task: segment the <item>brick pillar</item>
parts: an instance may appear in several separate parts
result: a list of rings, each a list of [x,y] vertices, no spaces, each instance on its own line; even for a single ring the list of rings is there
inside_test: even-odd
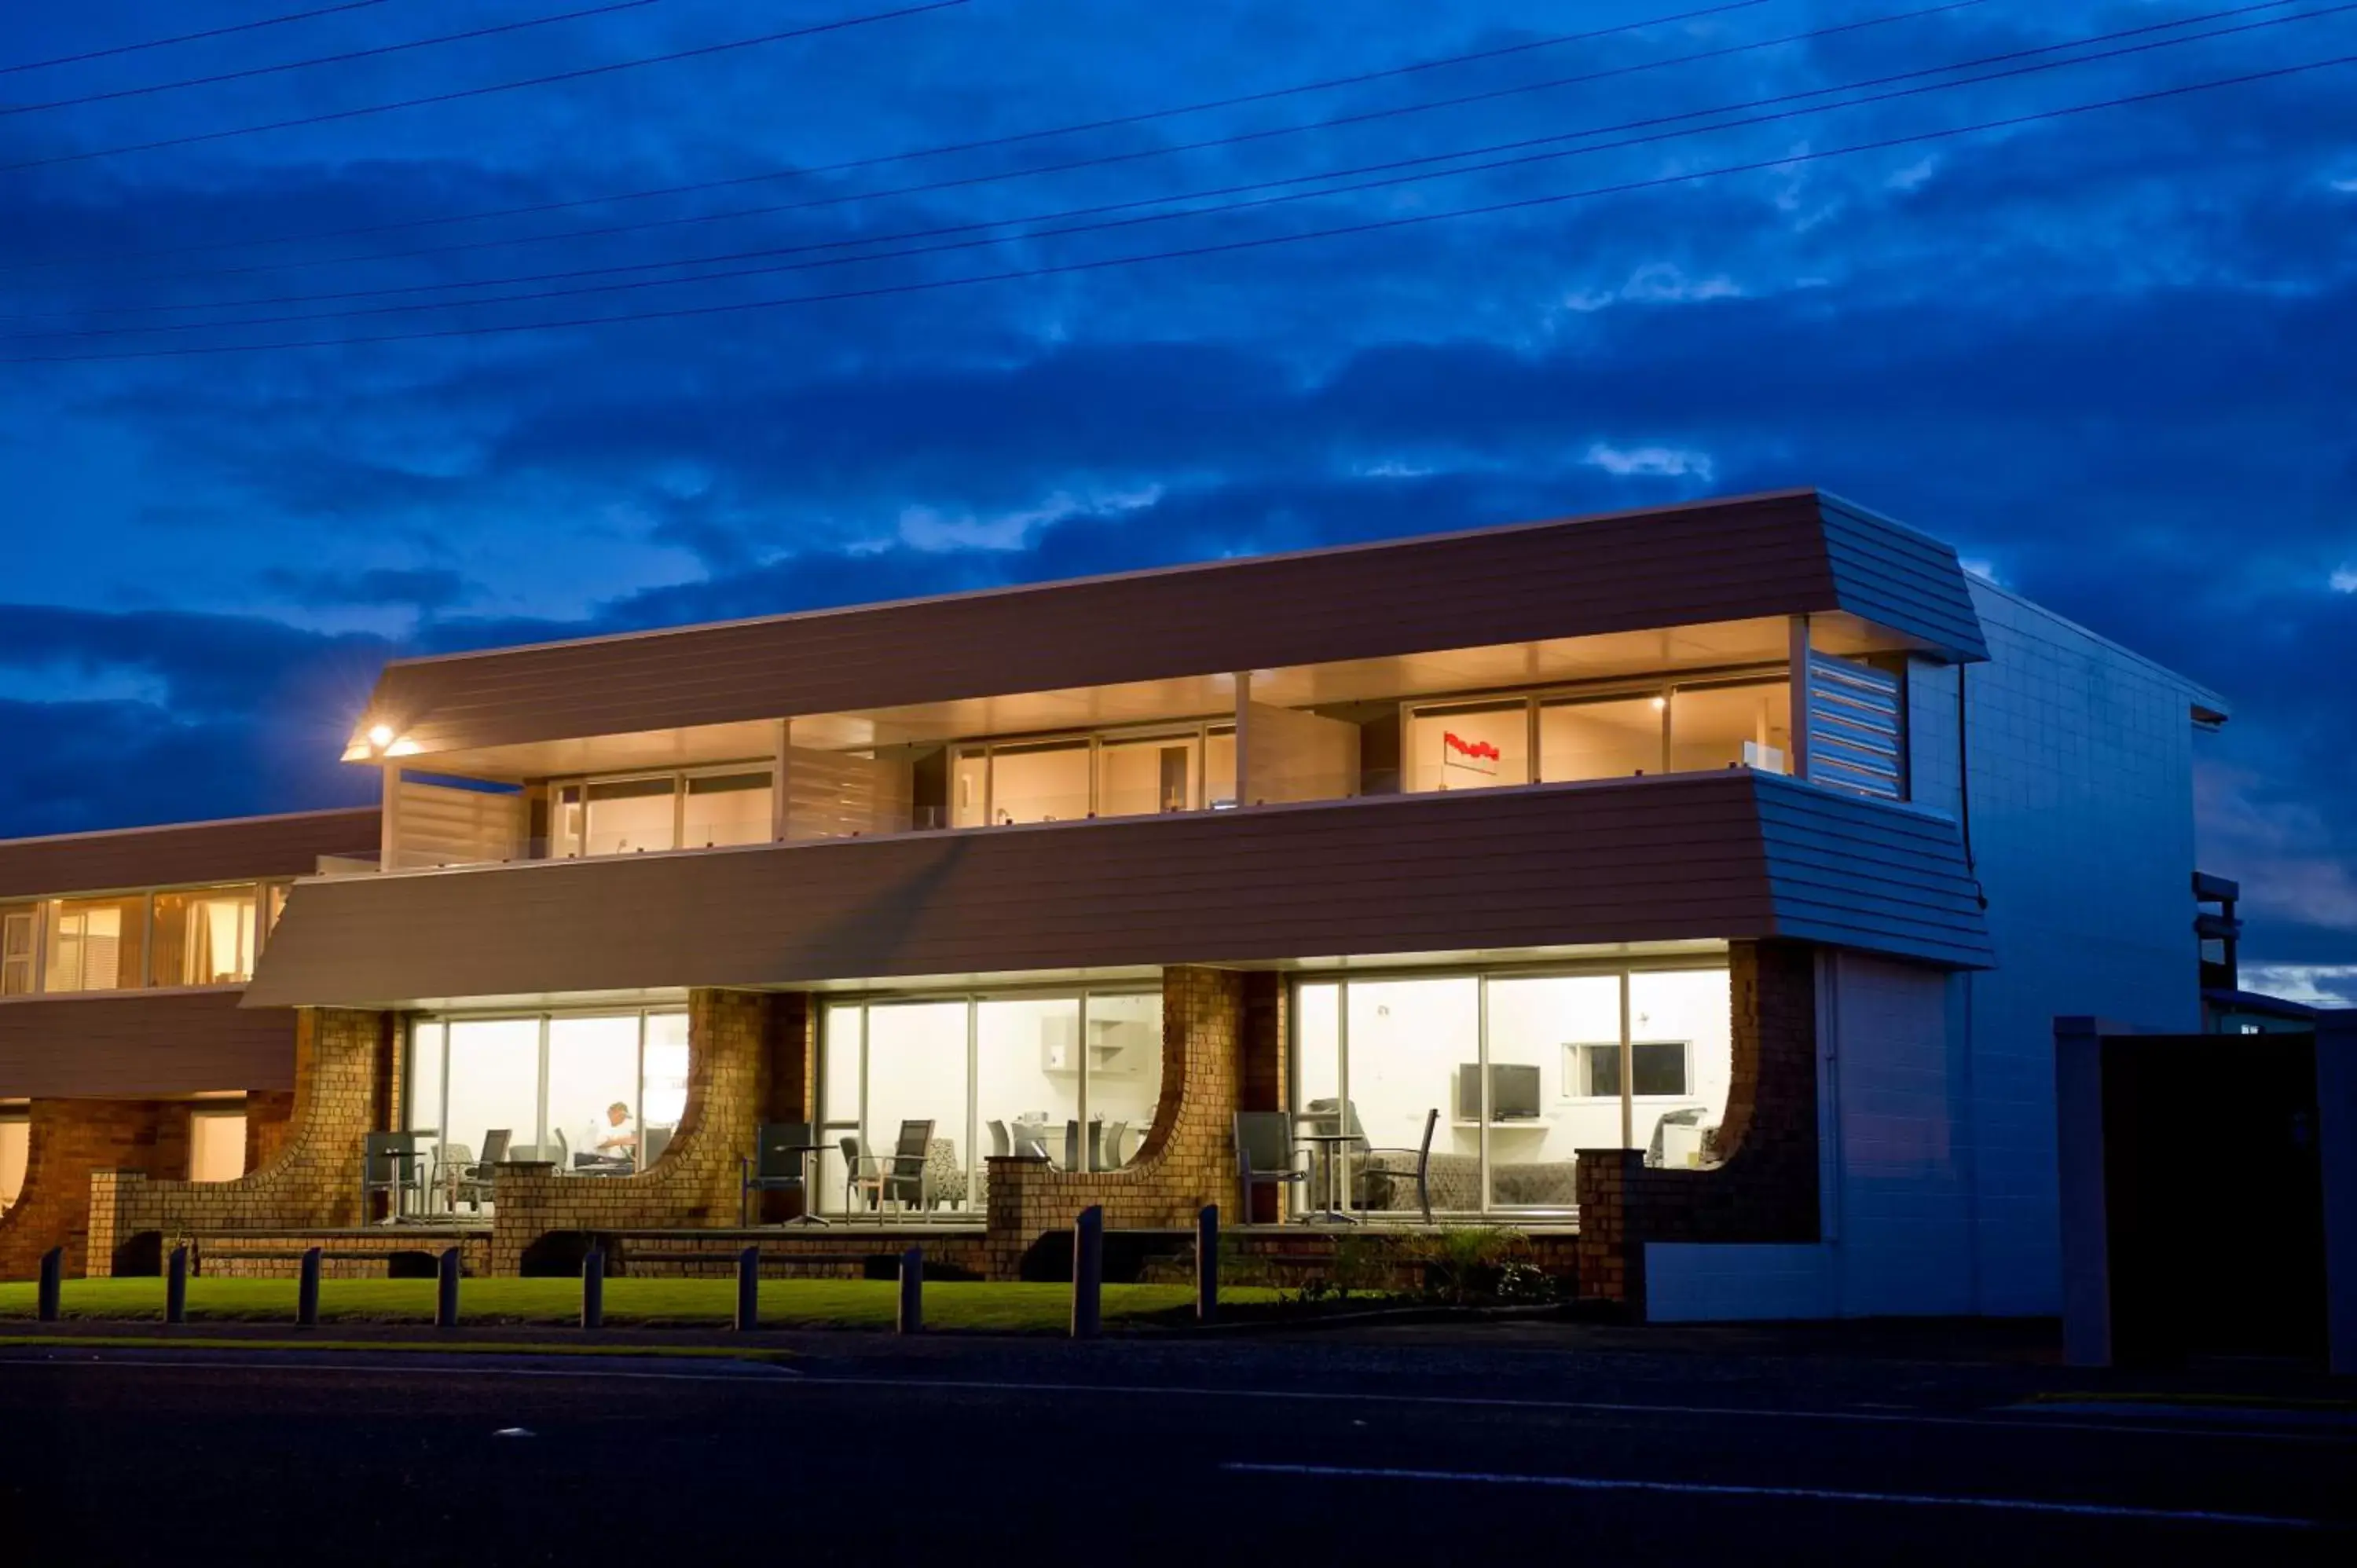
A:
[[[91,1176],[89,1272],[94,1276],[113,1273],[117,1251],[147,1232],[160,1232],[167,1242],[178,1235],[231,1229],[345,1228],[361,1221],[360,1194],[365,1135],[387,1126],[384,1100],[397,1034],[395,1015],[371,1011],[307,1008],[296,1011],[296,1085],[290,1129],[272,1161],[232,1181],[211,1183],[155,1180],[137,1171],[98,1172]]]
[[[1051,1169],[1046,1158],[1031,1155],[991,1156],[986,1159],[985,1262],[987,1278],[994,1281],[1018,1281],[1023,1262],[1040,1232],[1052,1227],[1034,1222],[1044,1213],[1043,1181]]]
[[[295,1097],[291,1091],[250,1091],[245,1099],[246,1139],[244,1170],[256,1171],[275,1159],[292,1133]]]
[[[773,1106],[792,1101],[771,1076],[781,1066],[791,1074],[799,1061],[805,1097],[813,1003],[806,994],[697,989],[689,994],[689,1077],[686,1102],[678,1130],[662,1156],[646,1170],[627,1177],[593,1179],[561,1174],[544,1166],[500,1166],[495,1176],[491,1273],[516,1274],[534,1243],[550,1233],[732,1227],[737,1223],[742,1158],[753,1151],[756,1126]]]
[[[1577,1250],[1581,1295],[1622,1304],[1641,1316],[1643,1309],[1643,1247],[1647,1241],[1802,1242],[1817,1240],[1820,1228],[1816,1065],[1815,950],[1806,943],[1770,940],[1733,944],[1730,949],[1731,1071],[1729,1099],[1716,1147],[1721,1164],[1700,1171],[1645,1167],[1641,1150],[1580,1150],[1576,1173],[1580,1233]]]
[[[57,1245],[65,1247],[64,1268],[70,1276],[87,1271],[92,1172],[123,1168],[152,1176],[185,1174],[188,1156],[188,1112],[186,1103],[151,1101],[91,1100],[42,1100],[32,1102],[28,1113],[27,1165],[19,1198],[0,1219],[0,1280],[31,1278],[42,1254]]]

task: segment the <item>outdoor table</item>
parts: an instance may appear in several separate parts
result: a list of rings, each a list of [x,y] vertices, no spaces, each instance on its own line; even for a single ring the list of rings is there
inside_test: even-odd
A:
[[[1346,1146],[1362,1141],[1361,1134],[1340,1132],[1297,1133],[1300,1142],[1327,1145],[1326,1158],[1328,1176],[1325,1208],[1305,1217],[1305,1220],[1322,1219],[1340,1223],[1356,1224],[1357,1219],[1347,1212]]]

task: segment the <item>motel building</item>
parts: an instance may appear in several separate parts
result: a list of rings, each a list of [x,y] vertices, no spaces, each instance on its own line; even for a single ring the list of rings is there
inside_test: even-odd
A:
[[[0,1278],[62,1244],[70,1273],[145,1273],[184,1243],[207,1274],[285,1274],[316,1244],[332,1273],[404,1273],[453,1245],[469,1273],[570,1273],[593,1240],[623,1274],[723,1273],[753,1243],[771,1273],[845,1273],[919,1239],[931,1264],[992,1279],[1050,1276],[1079,1210],[1103,1206],[1112,1257],[1182,1247],[1200,1207],[1216,1203],[1243,1247],[1297,1261],[1350,1232],[1377,1247],[1430,1224],[1508,1223],[1582,1295],[1657,1320],[1919,1313],[2054,1314],[2061,1305],[2053,1018],[2074,1014],[2198,1029],[2191,757],[2222,703],[2183,678],[1961,570],[1952,547],[1823,492],[1800,490],[1029,586],[393,663],[382,671],[343,756],[382,779],[382,808],[0,843]]]

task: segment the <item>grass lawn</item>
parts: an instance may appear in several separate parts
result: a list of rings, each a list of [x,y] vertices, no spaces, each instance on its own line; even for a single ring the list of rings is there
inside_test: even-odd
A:
[[[1071,1289],[1065,1284],[929,1282],[923,1294],[928,1329],[997,1332],[1062,1332],[1069,1325]],[[894,1324],[898,1286],[893,1281],[763,1280],[760,1308],[764,1326],[888,1329]],[[605,1284],[605,1320],[612,1326],[725,1326],[734,1317],[735,1281],[609,1278]],[[466,1279],[460,1289],[461,1321],[471,1324],[570,1324],[577,1322],[581,1287],[576,1279]],[[322,1323],[431,1323],[436,1285],[433,1280],[327,1280],[320,1284]],[[297,1294],[294,1280],[195,1279],[188,1282],[189,1321],[293,1323]],[[60,1311],[65,1317],[106,1321],[161,1320],[165,1281],[149,1277],[63,1281]],[[1184,1324],[1192,1316],[1191,1286],[1106,1284],[1102,1294],[1105,1324]],[[30,1319],[37,1310],[34,1283],[0,1283],[0,1319]],[[1245,1288],[1222,1291],[1222,1304],[1260,1305],[1275,1300],[1274,1290]]]

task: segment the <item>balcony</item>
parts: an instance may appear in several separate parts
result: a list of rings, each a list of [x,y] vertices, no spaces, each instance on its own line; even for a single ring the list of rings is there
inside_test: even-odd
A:
[[[1176,963],[1283,964],[1370,955],[1544,955],[1589,944],[1795,937],[1964,967],[1987,961],[1987,939],[1954,822],[1919,810],[1738,768],[1707,774],[1492,789],[1467,796],[1397,795],[1087,822],[1056,822],[301,883],[248,994],[252,1004],[389,1005],[704,986],[751,987],[1143,969]]]
[[[1754,621],[1631,637],[1594,638],[779,719],[766,724],[580,740],[433,757],[434,774],[389,759],[384,870],[610,856],[1226,811],[1247,807],[1742,770],[1790,774],[1881,799],[1904,798],[1897,660],[1869,663],[1857,633],[1818,632],[1849,654],[1803,643],[1804,682],[1793,681],[1794,627]]]

